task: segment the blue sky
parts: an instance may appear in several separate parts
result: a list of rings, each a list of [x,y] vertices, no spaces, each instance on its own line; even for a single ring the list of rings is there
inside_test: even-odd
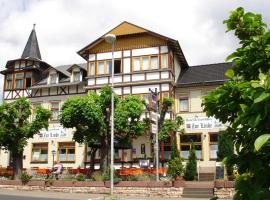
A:
[[[4,69],[6,62],[11,59],[15,59],[20,57],[34,23],[37,23],[36,30],[39,42],[42,59],[53,66],[85,62],[76,52],[89,43],[123,21],[128,21],[151,30],[175,39],[179,41],[187,60],[190,65],[195,65],[219,62],[224,62],[226,56],[234,50],[237,46],[237,41],[231,33],[225,33],[225,27],[222,23],[223,19],[227,19],[229,11],[241,6],[249,11],[261,13],[265,22],[270,25],[270,14],[269,12],[270,4],[269,0],[200,0],[138,0],[134,1],[120,0],[29,0],[0,0],[1,11],[0,16],[0,70]],[[2,92],[2,77],[0,77],[0,99]]]

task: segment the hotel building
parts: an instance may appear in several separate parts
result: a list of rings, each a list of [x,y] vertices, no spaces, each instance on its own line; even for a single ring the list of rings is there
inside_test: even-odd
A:
[[[60,108],[67,98],[74,96],[84,96],[91,91],[98,93],[103,86],[111,83],[110,74],[112,63],[112,45],[106,42],[104,36],[109,33],[116,35],[114,68],[115,76],[114,81],[116,94],[122,97],[129,95],[136,95],[149,102],[151,95],[148,89],[157,89],[160,100],[168,96],[175,99],[175,104],[166,117],[173,118],[177,115],[181,115],[185,121],[185,134],[178,133],[177,142],[183,158],[187,158],[190,147],[191,141],[195,142],[197,156],[203,169],[214,169],[216,156],[218,132],[226,127],[213,118],[207,118],[201,108],[201,97],[225,81],[224,72],[231,67],[231,63],[226,63],[197,66],[189,66],[182,51],[178,41],[156,33],[128,22],[123,22],[79,51],[77,52],[85,61],[84,63],[58,66],[53,66],[42,60],[38,44],[35,28],[33,28],[21,57],[7,62],[6,67],[1,73],[5,76],[4,93],[4,101],[9,102],[19,97],[27,97],[32,105],[33,113],[39,104],[52,111],[53,115],[49,123],[49,129],[42,131],[29,140],[24,152],[24,168],[44,168],[51,167],[53,162],[52,150],[56,150],[55,160],[59,160],[67,167],[75,168],[88,166],[90,160],[87,145],[77,143],[72,140],[73,130],[63,128],[59,122]],[[116,149],[115,162],[124,166],[137,165],[138,158],[151,157],[153,148],[149,139],[145,135],[133,140],[131,149]],[[160,159],[163,164],[170,158],[171,143],[160,143]],[[4,167],[10,165],[9,153],[1,150],[0,155],[0,165]],[[150,117],[146,110],[143,117]],[[96,159],[98,163],[99,154]],[[35,117],[34,113],[31,120]]]

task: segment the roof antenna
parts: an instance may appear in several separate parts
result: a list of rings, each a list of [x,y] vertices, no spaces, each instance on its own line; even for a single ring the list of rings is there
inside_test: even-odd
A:
[[[36,24],[34,22],[33,26],[33,30],[35,30],[35,28]]]

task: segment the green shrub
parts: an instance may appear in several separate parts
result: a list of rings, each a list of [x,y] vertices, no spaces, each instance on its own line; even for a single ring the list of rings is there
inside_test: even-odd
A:
[[[179,157],[175,157],[175,158],[169,161],[168,164],[169,168],[168,169],[168,174],[172,175],[173,178],[174,176],[174,178],[183,176],[184,168],[182,163],[182,159]]]
[[[21,180],[24,184],[28,182],[32,179],[32,176],[28,174],[25,172],[22,173],[20,179],[21,177]]]
[[[50,177],[46,178],[45,181],[46,184],[53,185],[54,179],[51,175]]]
[[[185,180],[195,180],[197,176],[197,161],[195,147],[193,143],[192,143],[189,156],[186,166],[185,174],[184,176]]]
[[[169,168],[168,169],[168,174],[172,175],[173,179],[174,178],[178,177],[183,176],[184,168],[183,169],[182,159],[181,159],[179,150],[177,148],[176,141],[174,141],[173,144],[171,154],[171,159],[168,163]]]
[[[108,169],[104,169],[101,175],[101,179],[104,181],[109,181],[110,179],[110,174]]]
[[[86,175],[85,175],[81,173],[80,173],[76,175],[76,180],[79,181],[85,181],[86,179]]]

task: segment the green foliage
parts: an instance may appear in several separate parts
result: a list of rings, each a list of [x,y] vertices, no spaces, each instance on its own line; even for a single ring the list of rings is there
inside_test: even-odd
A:
[[[226,162],[232,165],[237,165],[239,174],[237,181],[235,199],[239,200],[254,199],[264,199],[269,194],[270,180],[270,167],[269,163],[270,157],[269,141],[266,136],[261,135],[269,134],[270,128],[269,122],[270,120],[270,59],[270,32],[262,21],[261,15],[245,12],[243,8],[239,8],[231,12],[229,19],[224,21],[227,26],[227,31],[234,31],[240,42],[240,47],[226,59],[233,61],[233,69],[226,73],[230,80],[219,87],[204,98],[203,102],[204,110],[208,116],[213,116],[222,122],[230,125],[227,130],[228,135],[232,138],[235,147],[236,153],[227,157]]]
[[[183,120],[181,116],[177,116],[175,120],[170,119],[166,119],[160,129],[159,134],[159,140],[162,141],[168,141],[169,138],[178,131],[181,125],[183,125]],[[183,132],[183,130],[180,131]]]
[[[185,174],[184,176],[185,180],[195,180],[197,176],[197,161],[195,147],[193,143],[192,143],[190,151],[188,160],[186,165]]]
[[[76,175],[76,180],[79,181],[85,181],[86,179],[86,175],[85,175],[81,173],[80,173]]]
[[[32,176],[28,174],[25,172],[22,173],[20,178],[21,178],[22,183],[26,184],[27,183],[32,179]]]
[[[80,143],[86,142],[90,145],[102,145],[101,152],[101,160],[100,164],[101,168],[108,168],[107,159],[110,141],[110,127],[111,103],[112,89],[108,86],[106,86],[101,89],[100,95],[93,93],[89,93],[89,95],[85,97],[72,97],[67,100],[62,107],[61,112],[60,121],[63,126],[67,128],[75,128],[73,139]],[[114,115],[115,127],[115,137],[119,143],[129,144],[132,138],[135,138],[143,134],[146,126],[144,122],[139,119],[144,110],[142,101],[136,97],[130,96],[120,100],[117,95],[114,95],[115,111]]]
[[[36,111],[36,115],[35,119],[31,122],[29,120],[31,113],[31,106],[29,101],[25,98],[20,98],[15,101],[10,103],[3,103],[0,107],[0,146],[5,149],[10,151],[14,161],[15,160],[19,163],[14,163],[14,169],[16,169],[14,175],[16,179],[20,178],[17,172],[18,171],[20,172],[22,168],[22,155],[24,148],[27,144],[27,139],[32,138],[36,134],[43,128],[48,128],[48,121],[51,116],[51,112],[39,106]]]
[[[108,167],[106,170],[105,168],[101,174],[101,180],[104,181],[109,181],[110,179],[110,175]]]
[[[183,176],[184,170],[183,164],[182,163],[182,159],[181,159],[179,150],[177,148],[176,140],[173,141],[173,142],[171,154],[171,158],[169,162],[168,163],[169,168],[168,169],[168,174],[172,175],[174,178]]]
[[[218,136],[218,147],[217,156],[217,160],[221,162],[223,161],[227,169],[228,175],[232,175],[233,170],[233,166],[232,165],[229,161],[228,158],[230,158],[230,156],[234,154],[234,149],[233,142],[229,136],[229,133],[226,131],[221,131]]]

